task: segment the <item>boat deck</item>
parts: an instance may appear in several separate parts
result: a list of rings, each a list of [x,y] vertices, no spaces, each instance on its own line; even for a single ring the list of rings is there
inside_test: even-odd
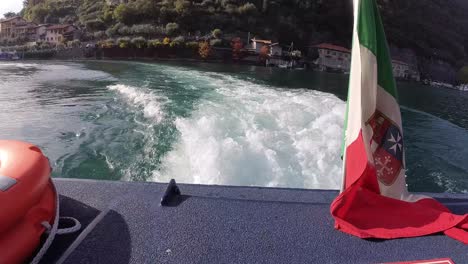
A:
[[[329,212],[329,205],[338,192],[333,191],[246,187],[212,186],[179,184],[182,195],[176,202],[165,208],[159,204],[168,184],[55,179],[60,198],[60,215],[71,216],[79,219],[84,226],[79,234],[58,236],[42,263],[52,263],[59,260],[65,263],[279,263],[376,263],[441,258],[451,258],[457,263],[468,263],[468,247],[443,235],[385,241],[377,240],[363,240],[334,230],[332,217]],[[454,212],[460,214],[468,212],[468,195],[432,194]]]

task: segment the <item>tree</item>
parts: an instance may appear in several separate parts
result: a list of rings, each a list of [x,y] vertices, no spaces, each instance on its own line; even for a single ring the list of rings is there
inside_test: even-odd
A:
[[[132,1],[126,1],[131,3],[131,6],[134,11],[135,9],[135,15],[137,15],[139,20],[144,21],[157,20],[160,12],[158,2],[162,2],[159,0],[160,1],[152,0],[134,0]]]
[[[232,39],[231,43],[232,51],[232,56],[233,60],[240,60],[242,57],[243,44],[242,40],[238,37],[235,37],[237,38]]]
[[[101,47],[104,48],[111,48],[115,46],[115,42],[114,39],[107,39],[107,40],[100,42]]]
[[[151,47],[159,47],[163,45],[161,41],[158,39],[153,39],[148,41],[148,46]]]
[[[121,37],[123,38],[118,38],[117,41],[117,45],[121,48],[128,48],[130,43],[130,38],[126,37]]]
[[[106,28],[104,22],[100,19],[95,19],[87,21],[85,23],[86,30],[87,29],[91,31],[104,30]]]
[[[4,15],[4,19],[5,17],[6,19],[11,18],[17,16],[17,14],[13,12],[6,12],[8,13],[4,13],[3,17]]]
[[[269,57],[270,51],[270,47],[266,45],[263,45],[260,50],[259,57],[260,60],[263,61],[267,60]]]
[[[105,10],[102,16],[102,20],[106,23],[111,23],[113,19],[114,14],[112,10]]]
[[[163,39],[163,45],[169,45],[171,41],[170,38],[166,37]]]
[[[43,4],[39,4],[34,6],[27,12],[26,18],[34,22],[39,23],[44,23],[45,17],[48,15],[49,11]]]
[[[139,48],[143,48],[145,47],[147,43],[146,39],[140,36],[140,37],[133,38],[131,42],[135,47],[141,49]]]
[[[206,41],[204,41],[199,43],[199,54],[202,59],[207,59],[211,53],[211,48],[210,44]]]
[[[133,32],[131,32],[131,28],[127,26],[123,26],[118,29],[118,33],[121,35],[129,35]]]
[[[468,66],[464,66],[464,67],[460,69],[457,75],[457,78],[460,83],[464,84],[468,84]]]
[[[78,40],[71,40],[73,41],[68,41],[67,44],[68,47],[73,47],[75,48],[80,46],[81,44],[82,43]]]
[[[239,7],[238,8],[238,13],[241,15],[254,15],[257,11],[257,9],[255,5],[251,3],[247,3]]]
[[[109,27],[105,32],[107,36],[111,37],[115,37],[118,33],[118,29],[114,27]]]
[[[179,25],[176,23],[168,23],[166,26],[166,32],[169,36],[173,36],[178,33],[179,29]]]
[[[183,36],[179,36],[175,38],[174,37],[173,41],[181,43],[185,43],[185,37]]]
[[[192,42],[187,42],[185,45],[186,47],[190,49],[197,50],[199,47],[199,43],[195,41],[190,41]]]
[[[103,31],[98,31],[93,34],[93,35],[95,39],[104,39],[106,37],[106,33]]]
[[[177,0],[175,3],[175,11],[180,14],[184,14],[188,13],[191,5],[190,1],[184,0]]]
[[[59,43],[56,45],[56,49],[59,50],[64,50],[66,48],[65,44],[61,43]]]
[[[157,33],[157,28],[154,26],[150,24],[141,24],[137,25],[133,25],[131,28],[131,33],[137,35],[144,35],[145,37],[149,37]]]
[[[175,38],[171,41],[170,46],[172,48],[180,46],[184,44],[185,42],[185,38],[183,36],[179,36]]]
[[[120,22],[127,24],[132,24],[134,21],[134,15],[136,12],[129,6],[125,4],[119,4],[114,10],[113,15],[114,19],[115,19]]]
[[[50,49],[52,48],[50,43],[48,42],[43,42],[39,45],[39,49],[44,50]]]
[[[217,47],[219,47],[223,45],[223,41],[220,39],[214,39],[210,40],[210,46]]]
[[[219,29],[214,29],[212,32],[212,36],[217,39],[220,39],[222,35],[222,31]]]

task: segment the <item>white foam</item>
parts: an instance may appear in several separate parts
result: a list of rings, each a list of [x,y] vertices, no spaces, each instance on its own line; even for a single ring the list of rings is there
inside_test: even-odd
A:
[[[142,108],[145,117],[153,120],[157,123],[160,123],[164,118],[164,113],[161,107],[167,101],[167,97],[156,95],[149,90],[145,88],[138,88],[121,84],[117,84],[108,86],[109,89],[120,93],[130,105],[135,105]]]
[[[40,66],[40,64],[32,63],[17,63],[5,62],[1,62],[0,65],[0,67],[4,68],[13,68],[11,67],[20,68],[28,69],[31,68],[36,68]]]
[[[239,185],[332,189],[338,189],[341,181],[341,169],[340,148],[345,107],[345,103],[333,95],[315,91],[277,89],[239,79],[229,75],[172,69],[171,74],[179,78],[193,78],[192,86],[211,91],[209,96],[205,96],[189,118],[176,118],[175,124],[180,134],[180,138],[173,148],[162,160],[162,168],[154,173],[154,181],[167,181],[171,178],[188,183]],[[214,89],[205,89],[209,86]]]
[[[456,181],[450,179],[446,177],[446,175],[441,172],[440,172],[432,171],[434,172],[430,172],[429,175],[439,187],[442,187],[445,191],[446,192],[451,193],[455,193],[458,191],[463,193],[465,191],[463,190],[456,190],[460,188],[457,187]]]

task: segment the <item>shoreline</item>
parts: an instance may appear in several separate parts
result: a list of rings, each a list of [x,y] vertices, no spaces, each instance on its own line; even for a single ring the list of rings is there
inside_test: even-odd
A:
[[[242,60],[236,61],[211,58],[207,59],[188,58],[180,57],[149,57],[141,56],[127,57],[107,56],[103,56],[99,58],[95,56],[88,57],[84,56],[71,57],[65,56],[52,56],[45,58],[22,58],[18,60],[4,60],[7,61],[16,61],[14,62],[23,61],[74,61],[78,62],[95,61],[95,62],[102,61],[128,61],[152,63],[163,62],[200,63],[220,64],[227,65],[233,65],[252,66],[278,69],[296,71],[308,71],[326,73],[331,74],[350,75],[346,73],[333,71],[326,71],[318,70],[317,67],[311,67],[304,69],[296,70],[298,69],[287,69],[271,66],[266,66],[257,62]],[[397,82],[412,83],[438,88],[443,88],[447,90],[458,91],[465,91],[456,88],[458,87],[453,84],[453,88],[442,85],[435,85],[430,82],[426,83],[423,81],[415,81],[403,79],[396,79]]]

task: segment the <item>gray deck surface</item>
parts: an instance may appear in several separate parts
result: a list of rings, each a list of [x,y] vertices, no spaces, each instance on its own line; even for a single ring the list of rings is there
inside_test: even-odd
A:
[[[283,263],[375,263],[451,257],[457,264],[468,263],[468,246],[442,235],[386,241],[360,239],[334,230],[332,217],[329,212],[329,205],[338,192],[333,191],[192,185],[178,184],[185,200],[176,206],[162,207],[158,204],[168,184],[54,179],[61,199],[61,216],[73,216],[79,219],[89,233],[63,263]],[[42,263],[54,263],[79,235],[58,236]],[[468,212],[468,195],[456,195],[440,194],[435,196],[455,212],[460,214]],[[99,215],[102,219],[93,229],[85,227]]]

